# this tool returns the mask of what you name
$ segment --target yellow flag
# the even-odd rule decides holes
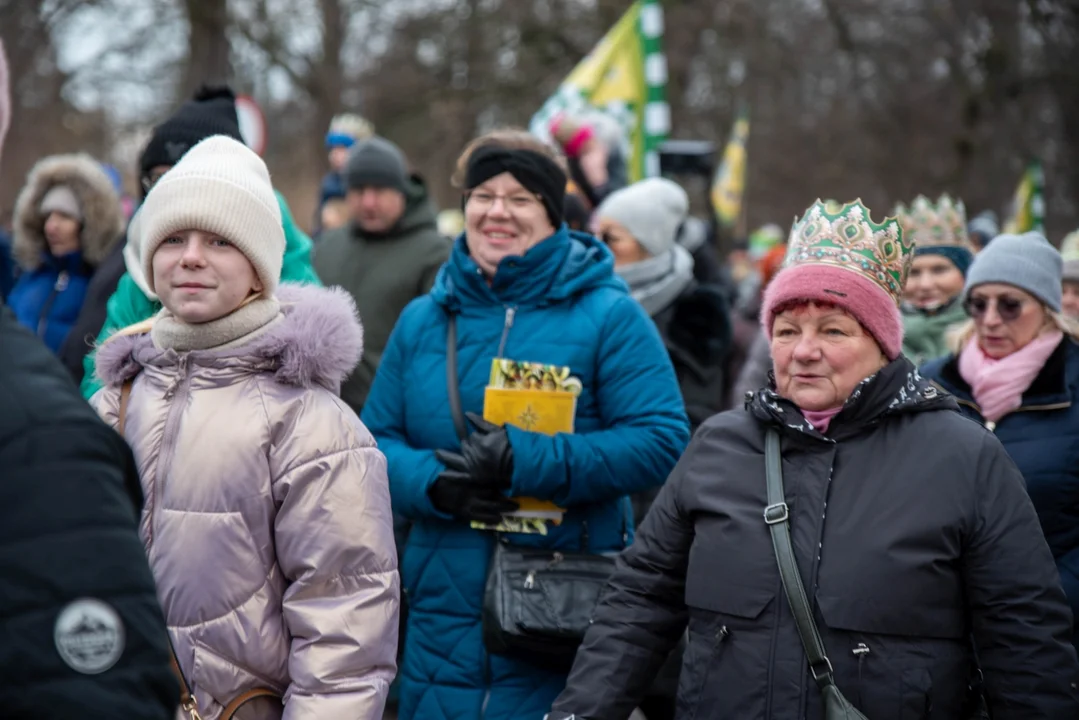
[[[1004,232],[1012,234],[1034,231],[1044,233],[1045,204],[1044,199],[1044,183],[1040,162],[1034,161],[1025,170],[1017,187],[1013,202],[1012,216],[1004,223]]]
[[[658,147],[669,131],[669,108],[664,99],[666,79],[666,62],[661,50],[662,12],[658,0],[637,0],[614,26],[564,80],[559,89],[532,118],[530,129],[540,137],[549,138],[549,122],[561,112],[576,113],[598,111],[616,120],[628,139],[627,164],[631,181],[659,173]]]
[[[749,114],[745,111],[740,113],[733,126],[730,139],[726,147],[711,190],[711,197],[718,221],[726,227],[735,226],[741,214],[745,186],[747,155],[747,145],[750,127]]]

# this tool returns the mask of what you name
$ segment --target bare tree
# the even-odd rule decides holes
[[[187,64],[177,92],[180,98],[190,97],[202,84],[227,84],[233,80],[228,33],[229,27],[228,4],[223,0],[183,0],[183,7],[189,26]]]

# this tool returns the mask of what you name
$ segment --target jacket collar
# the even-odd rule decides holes
[[[901,355],[872,376],[862,381],[853,391],[840,412],[832,421],[828,436],[824,436],[811,425],[794,403],[779,396],[775,389],[774,376],[768,386],[757,392],[747,403],[747,409],[762,423],[780,426],[786,433],[805,436],[827,442],[842,440],[858,435],[887,417],[896,415],[946,409],[958,410],[955,400],[939,392],[932,383],[922,378],[912,363]]]
[[[464,306],[483,305],[541,306],[566,299],[584,291],[604,285],[626,290],[626,284],[614,274],[614,259],[607,247],[590,235],[570,231],[564,224],[559,230],[519,256],[508,256],[501,261],[490,284],[469,253],[464,232],[456,239],[451,256],[440,272],[432,292],[433,300],[450,309],[457,310]]]
[[[353,299],[342,289],[283,283],[275,294],[281,305],[281,319],[248,343],[227,349],[194,350],[186,352],[156,348],[149,334],[117,334],[100,345],[97,351],[96,372],[107,385],[118,385],[138,374],[143,367],[172,368],[182,363],[243,375],[260,372],[271,373],[280,384],[307,388],[321,386],[338,393],[341,383],[357,365],[362,354],[363,333]]]
[[[1022,396],[1020,409],[1025,408],[1072,402],[1072,391],[1069,386],[1068,367],[1070,356],[1074,356],[1073,363],[1079,362],[1079,344],[1066,336],[1050,356],[1029,387]],[[959,370],[959,356],[953,354],[942,366],[940,372],[940,385],[949,392],[966,401],[974,403],[970,385],[962,376]]]
[[[84,272],[89,275],[93,270],[85,261],[81,252],[76,251],[59,257],[50,254],[46,252],[42,254],[42,259],[41,266],[56,272],[66,272],[74,274],[79,274]]]

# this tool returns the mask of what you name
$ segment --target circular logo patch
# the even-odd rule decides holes
[[[57,619],[54,630],[54,639],[58,652],[67,665],[78,672],[86,674],[98,674],[111,668],[121,657],[124,646],[124,630],[121,618],[111,606],[97,599],[84,598],[72,602],[63,609]]]

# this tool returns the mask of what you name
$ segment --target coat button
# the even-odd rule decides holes
[[[990,431],[990,432],[994,432],[996,427],[996,422],[992,421],[987,421],[985,425],[986,429]]]

